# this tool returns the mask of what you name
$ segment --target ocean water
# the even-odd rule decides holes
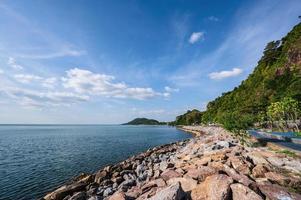
[[[151,147],[181,140],[192,137],[190,135],[172,127],[162,126],[132,126],[110,125],[0,125],[0,200],[27,200],[36,199],[43,196],[46,192],[50,191],[82,172],[94,172],[104,166],[118,162],[138,153],[142,152]]]

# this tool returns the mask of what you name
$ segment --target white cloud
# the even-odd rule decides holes
[[[30,74],[16,74],[15,76],[14,74],[14,78],[19,82],[24,83],[29,83],[33,81],[38,81],[43,79],[42,77]]]
[[[0,69],[0,75],[5,73],[4,72],[4,71]]]
[[[242,73],[242,69],[238,68],[233,68],[233,69],[229,71],[225,71],[215,72],[209,74],[209,77],[214,80],[218,80],[226,78],[233,77],[240,75]]]
[[[47,78],[42,82],[42,86],[48,88],[53,89],[54,88],[57,81],[57,78],[55,77],[50,77],[52,78]]]
[[[140,100],[152,98],[158,96],[168,97],[170,93],[160,93],[155,91],[151,88],[133,87],[128,87],[125,83],[119,82],[114,82],[115,78],[116,77],[104,74],[100,74],[94,73],[90,71],[76,68],[67,71],[67,76],[62,78],[64,88],[72,89],[77,92],[82,94],[97,95],[108,97],[137,99]]]
[[[43,53],[27,54],[18,54],[17,53],[18,57],[32,59],[48,59],[64,57],[76,57],[81,56],[86,54],[86,52],[82,50],[76,50],[69,48],[64,48],[60,50],[55,52],[48,52],[41,54]]]
[[[204,39],[204,32],[193,32],[190,37],[189,40],[190,43],[193,44],[197,42],[202,39]]]
[[[214,16],[210,16],[209,15],[208,20],[216,22],[219,21],[219,18],[218,18]]]
[[[166,92],[170,92],[168,93],[175,92],[179,92],[179,89],[177,88],[172,88],[168,86],[165,86],[164,88]]]
[[[14,87],[7,87],[9,88],[4,88],[0,89],[0,92],[4,93],[8,96],[13,99],[19,104],[23,106],[36,107],[58,106],[65,105],[63,106],[68,106],[68,105],[80,102],[88,101],[89,100],[89,96],[76,94],[69,92],[43,92]]]
[[[13,57],[9,57],[7,63],[11,68],[18,70],[22,70],[23,68],[21,65],[17,64],[15,59]]]

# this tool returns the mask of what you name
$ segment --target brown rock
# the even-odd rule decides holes
[[[108,200],[126,200],[126,196],[124,192],[120,191],[115,192],[111,197],[110,196]]]
[[[192,179],[193,178],[185,178],[179,177],[181,178],[173,178],[168,180],[167,183],[168,185],[172,185],[178,182],[180,182],[182,187],[185,192],[193,190],[197,185],[197,181]]]
[[[231,164],[235,170],[242,174],[248,175],[249,173],[250,175],[250,170],[248,165],[245,163],[243,161],[240,157],[231,157],[228,159],[231,163]]]
[[[216,173],[216,170],[214,168],[206,166],[201,166],[200,168],[196,169],[192,169],[188,171],[186,171],[188,172],[184,175],[190,177],[196,180],[201,181],[205,180],[205,178],[212,175]]]
[[[95,178],[95,182],[100,183],[105,179],[107,178],[108,174],[109,173],[105,170],[100,170],[100,171],[96,173]]]
[[[264,178],[265,176],[265,172],[266,174],[269,170],[267,166],[266,168],[266,165],[262,164],[260,164],[256,165],[252,170],[252,173],[253,177],[258,178]]]
[[[250,179],[245,175],[237,173],[234,169],[229,167],[230,166],[224,165],[224,169],[223,171],[227,173],[230,177],[246,186],[248,186],[253,183],[255,182]]]
[[[272,200],[299,200],[301,199],[301,195],[294,193],[289,192],[287,189],[276,184],[267,184],[263,183],[265,184],[260,184],[259,187],[260,191],[265,195],[267,199]]]
[[[222,174],[218,174],[207,177],[206,180],[194,189],[192,190],[191,195],[191,199],[194,200],[203,200],[207,199],[214,200],[225,200],[229,198],[230,194],[230,185],[233,181],[234,180],[230,177],[226,175]]]
[[[166,181],[172,178],[179,177],[181,177],[181,174],[180,173],[175,171],[176,170],[168,169],[164,171],[161,175],[162,178]]]
[[[59,188],[53,192],[48,194],[43,198],[46,200],[53,200],[53,199],[57,200],[61,200],[65,197],[75,192],[81,191],[84,190],[87,185],[86,183],[74,183],[70,185],[65,185]]]
[[[185,193],[182,188],[180,183],[179,182],[172,185],[158,192],[152,197],[151,196],[150,200],[181,200],[185,199],[186,194]]]
[[[246,158],[252,161],[252,163],[256,165],[260,164],[264,164],[268,165],[270,163],[258,152],[254,152],[246,154]]]
[[[217,170],[218,171],[222,171],[224,168],[224,164],[220,162],[210,162],[208,165],[208,166],[213,168]]]
[[[285,186],[289,185],[290,181],[290,178],[283,175],[279,173],[273,172],[267,172],[266,174],[265,172],[265,177],[272,182],[275,182],[281,185]]]
[[[223,152],[220,152],[213,154],[209,157],[211,157],[211,160],[216,161],[223,161],[227,159],[227,157]]]
[[[144,193],[150,190],[151,188],[156,187],[162,187],[166,186],[166,185],[165,181],[161,178],[157,179],[156,179],[148,182],[141,187],[142,193]]]
[[[194,164],[198,166],[206,165],[211,161],[211,157],[209,156],[205,157],[200,158],[202,159],[196,159],[198,160],[194,161]]]
[[[245,186],[239,183],[235,184],[233,184],[230,186],[232,191],[232,196],[233,200],[263,200],[263,198],[257,194],[252,190]]]

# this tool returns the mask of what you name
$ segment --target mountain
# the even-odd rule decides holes
[[[162,125],[167,123],[156,121],[158,120],[143,118],[135,118],[135,119],[127,123],[123,124],[124,125]]]
[[[237,87],[236,87],[231,91],[224,93],[219,97],[208,103],[206,111],[202,113],[202,122],[212,122],[224,124],[226,123],[230,124],[239,121],[245,121],[250,125],[259,120],[262,113],[266,113],[267,108],[271,103],[279,101],[286,97],[290,97],[296,100],[300,103],[301,99],[301,23],[299,23],[283,38],[277,41],[273,41],[267,44],[264,50],[262,58],[259,61],[253,72]],[[187,123],[191,124],[194,121],[199,121],[199,116],[195,115],[196,118],[188,120],[182,120],[183,115],[177,117],[176,122],[183,124]],[[188,114],[187,112],[184,116]]]
[[[186,125],[197,124],[201,123],[203,113],[197,110],[198,109],[193,109],[192,111],[188,110],[185,114],[178,116],[177,116],[175,121],[170,123],[172,125]]]

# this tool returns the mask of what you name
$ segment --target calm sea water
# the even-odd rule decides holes
[[[0,125],[0,199],[6,200],[27,199],[36,199],[49,191],[82,172],[94,172],[104,166],[110,164],[123,160],[132,155],[142,152],[151,147],[172,142],[177,141],[191,137],[190,135],[171,127],[163,126],[147,126],[93,125]]]

